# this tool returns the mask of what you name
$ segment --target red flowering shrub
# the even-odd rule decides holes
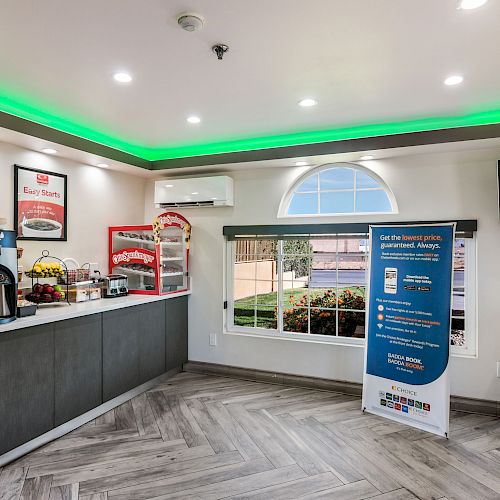
[[[358,289],[358,293],[356,294],[349,289],[345,289],[339,296],[339,335],[349,337],[353,336],[358,325],[364,325],[365,321],[365,315],[364,311],[365,307],[365,297],[363,292],[362,294],[362,289]],[[348,311],[344,311],[341,309],[348,309],[361,310],[361,312]]]
[[[313,296],[310,301],[310,334],[336,335],[336,319],[337,297],[333,290],[327,290],[321,295]],[[365,298],[363,294],[354,294],[349,288],[340,293],[338,298],[339,334],[343,336],[352,336],[356,329],[357,325],[364,325],[364,318]],[[308,333],[308,308],[307,295],[303,295],[298,301],[294,300],[294,295],[290,295],[290,307],[283,311],[283,325],[285,331],[301,333]],[[360,312],[346,311],[341,309],[352,309],[361,310]]]

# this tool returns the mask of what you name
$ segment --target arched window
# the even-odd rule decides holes
[[[357,164],[345,163],[324,165],[307,172],[297,180],[289,191],[283,198],[279,210],[278,217],[319,216],[330,216],[352,214],[370,214],[397,213],[397,206],[395,198],[390,189],[380,177],[368,169]]]

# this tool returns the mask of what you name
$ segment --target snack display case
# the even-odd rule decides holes
[[[128,279],[128,285],[129,293],[159,295],[188,290],[189,286],[188,264],[191,227],[188,221],[179,214],[168,212],[155,218],[152,225],[132,226],[115,226],[109,228],[109,272],[126,275]]]

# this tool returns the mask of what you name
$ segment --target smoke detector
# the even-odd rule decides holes
[[[179,26],[186,31],[191,32],[199,30],[203,28],[204,22],[203,18],[199,14],[195,14],[185,13],[187,14],[182,14],[178,17],[177,21]]]

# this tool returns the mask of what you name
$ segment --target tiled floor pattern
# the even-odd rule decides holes
[[[0,499],[75,499],[98,500],[168,498],[195,499],[325,499],[358,500],[370,498],[379,500],[434,499],[500,499],[500,420],[494,417],[452,412],[451,437],[447,440],[372,415],[360,413],[360,398],[334,393],[182,372],[163,384],[139,396],[65,436],[22,458],[0,470]]]

